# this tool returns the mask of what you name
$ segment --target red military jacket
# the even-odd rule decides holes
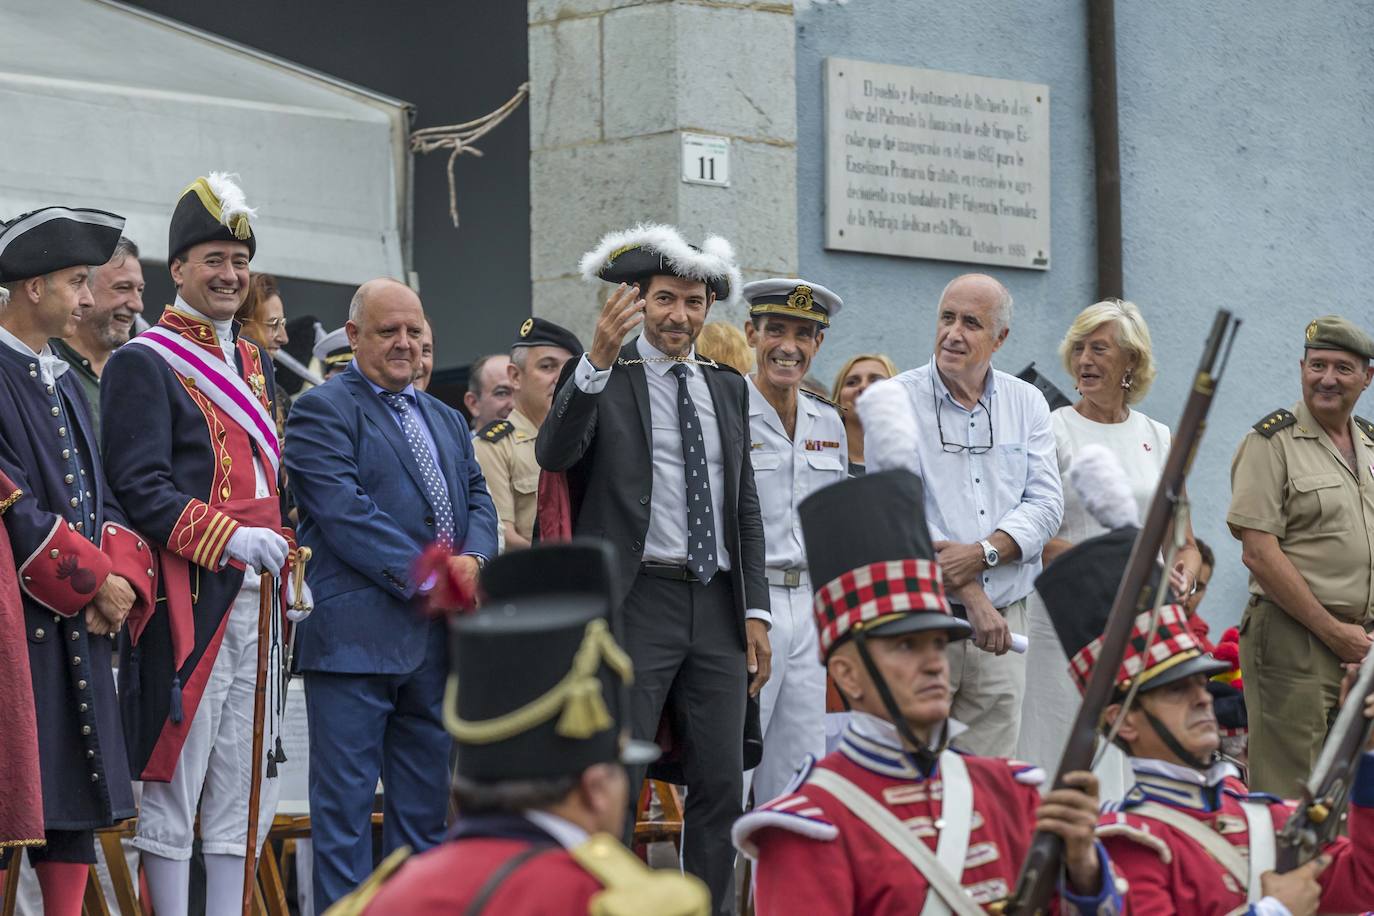
[[[910,916],[921,911],[930,888],[927,881],[900,852],[825,790],[806,782],[809,766],[793,781],[796,788],[739,819],[733,831],[736,847],[756,862],[754,889],[758,916],[777,914],[863,914],[867,916]],[[1009,760],[966,756],[965,761],[973,791],[973,813],[964,870],[960,879],[970,898],[983,907],[1007,897],[1015,884],[1033,832],[1043,771],[1029,764]],[[855,712],[837,750],[814,765],[842,775],[889,809],[934,851],[941,824],[942,778],[938,767],[926,778],[900,755],[895,730],[888,722]],[[1119,912],[1119,902],[1104,855],[1103,888],[1095,898],[1081,899],[1060,893],[1069,910],[1106,914]]]
[[[1147,799],[1185,813],[1210,827],[1248,855],[1249,832],[1241,801],[1258,799],[1267,803],[1277,831],[1294,811],[1294,804],[1260,793],[1251,793],[1227,763],[1216,766],[1207,775],[1159,761],[1133,758],[1137,781],[1125,800],[1103,812],[1098,831],[1126,885],[1126,912],[1151,916],[1221,916],[1247,911],[1247,889],[1193,839],[1179,829],[1132,811]],[[1323,890],[1319,912],[1356,913],[1374,908],[1374,754],[1365,754],[1356,778],[1350,809],[1349,836],[1340,838],[1326,850],[1333,860],[1319,880]]]

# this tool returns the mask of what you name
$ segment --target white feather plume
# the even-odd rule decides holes
[[[918,434],[915,413],[905,384],[894,378],[874,383],[859,396],[856,403],[865,434],[865,465],[869,472],[898,469],[908,470],[919,475],[920,471],[916,448]]]
[[[250,221],[256,217],[257,209],[248,207],[244,193],[237,183],[238,174],[210,171],[205,179],[211,190],[219,200],[221,205],[221,222],[227,227],[232,228],[235,219],[241,215],[247,217]]]
[[[677,274],[704,281],[726,277],[730,287],[729,304],[737,303],[742,280],[731,244],[722,237],[713,235],[705,239],[700,250],[694,249],[673,226],[662,224],[639,224],[629,229],[606,233],[595,248],[583,255],[579,262],[579,272],[585,280],[595,280],[613,254],[628,247],[642,247],[660,253]]]
[[[1109,530],[1139,525],[1138,507],[1127,480],[1126,473],[1115,453],[1103,445],[1091,444],[1078,450],[1074,455],[1069,472],[1071,483],[1088,513],[1101,525]]]

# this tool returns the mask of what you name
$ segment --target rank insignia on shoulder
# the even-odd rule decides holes
[[[489,423],[478,432],[478,436],[485,441],[495,443],[509,435],[514,429],[514,424],[505,418]]]
[[[1374,440],[1374,423],[1360,416],[1356,416],[1353,418],[1356,425],[1367,438]]]
[[[1297,420],[1293,413],[1285,409],[1279,409],[1269,414],[1254,424],[1253,429],[1268,439],[1281,430],[1296,424]]]
[[[826,397],[807,388],[801,388],[801,392],[815,400],[833,407],[842,414],[845,410],[840,405]]]

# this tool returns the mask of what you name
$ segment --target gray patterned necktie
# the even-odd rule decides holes
[[[427,498],[434,512],[436,539],[445,546],[451,545],[453,533],[453,513],[445,481],[438,469],[423,432],[416,417],[410,398],[399,392],[381,391],[380,396],[387,405],[397,412],[410,449],[420,470]]]
[[[680,363],[669,369],[678,379],[678,416],[683,448],[687,519],[687,567],[704,584],[708,584],[719,569],[714,541],[714,521],[712,517],[711,495],[706,454],[700,419],[688,389],[688,368]]]

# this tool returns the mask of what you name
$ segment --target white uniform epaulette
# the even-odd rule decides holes
[[[1011,771],[1015,782],[1034,787],[1038,787],[1046,781],[1047,776],[1043,768],[1028,762],[1010,759],[1006,759],[1005,762]]]
[[[1111,814],[1110,818],[1104,816],[1096,828],[1096,835],[1100,838],[1116,836],[1133,841],[1155,852],[1166,865],[1172,862],[1172,851],[1167,841],[1151,832],[1149,821],[1143,818],[1131,819],[1128,811],[1118,810],[1114,812],[1104,812],[1104,814]]]
[[[830,841],[838,837],[838,828],[826,818],[824,811],[806,795],[804,784],[815,765],[815,759],[808,755],[805,762],[797,771],[784,794],[746,814],[736,821],[732,829],[732,841],[750,860],[757,860],[758,848],[752,841],[753,834],[764,828],[781,828],[817,841]]]

